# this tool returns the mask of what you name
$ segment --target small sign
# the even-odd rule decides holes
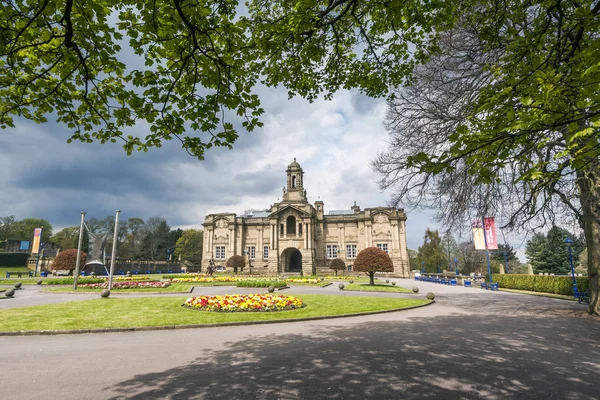
[[[31,241],[21,241],[20,244],[20,250],[29,250],[30,242]]]

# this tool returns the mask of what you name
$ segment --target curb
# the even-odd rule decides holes
[[[396,309],[341,315],[303,318],[299,318],[271,321],[261,321],[239,322],[223,323],[201,324],[179,325],[141,327],[121,328],[103,328],[76,330],[44,330],[24,331],[0,332],[0,337],[5,336],[28,336],[51,335],[76,334],[103,333],[137,332],[144,331],[157,331],[181,329],[189,329],[206,328],[236,326],[259,325],[321,320],[342,318],[373,315],[403,311],[425,307],[434,304],[436,300],[432,300],[425,304]]]

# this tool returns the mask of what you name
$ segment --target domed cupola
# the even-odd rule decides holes
[[[306,196],[306,192],[303,185],[303,171],[300,165],[294,157],[294,160],[288,167],[286,171],[287,175],[287,186],[284,188],[283,201],[288,202],[307,202]]]

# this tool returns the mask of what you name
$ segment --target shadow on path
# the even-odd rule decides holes
[[[226,343],[225,349],[205,352],[186,365],[156,373],[140,375],[105,389],[106,395],[116,399],[138,399],[159,398],[182,399],[204,398],[213,399],[364,399],[453,399],[476,398],[503,399],[578,399],[599,397],[596,380],[600,367],[600,349],[596,341],[600,334],[600,324],[593,320],[549,316],[542,319],[534,315],[514,317],[503,315],[499,309],[498,316],[469,315],[417,318],[395,322],[375,322],[348,327],[332,326],[309,329],[310,334],[277,334],[277,328],[273,327],[273,335],[252,336],[246,342]],[[203,332],[198,332],[198,340],[211,341]]]

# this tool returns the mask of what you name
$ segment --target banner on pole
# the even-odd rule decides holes
[[[485,250],[485,243],[483,229],[482,224],[480,219],[476,219],[472,220],[472,232],[474,245],[476,250]]]
[[[476,219],[472,220],[472,230],[473,238],[475,249],[480,250],[486,250],[486,242],[487,244],[487,249],[492,250],[498,249],[498,246],[495,228],[495,221],[493,217],[485,217],[484,220],[485,230],[484,234],[484,228],[482,225],[481,219]]]
[[[495,223],[494,217],[484,217],[485,231],[487,244],[487,248],[491,250],[498,250],[498,245],[496,236]]]
[[[33,242],[32,250],[32,254],[35,254],[39,253],[40,244],[41,242],[42,228],[35,228]]]

